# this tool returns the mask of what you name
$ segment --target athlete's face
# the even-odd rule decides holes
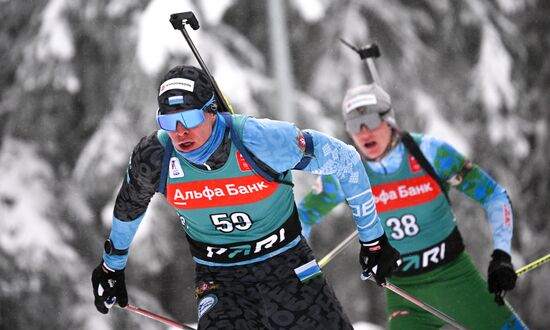
[[[205,120],[199,125],[193,128],[189,129],[183,126],[181,122],[177,123],[176,131],[167,131],[175,148],[182,152],[189,152],[199,148],[209,139],[212,133],[213,124],[216,122],[216,115],[211,113],[205,112]]]
[[[370,130],[366,125],[362,125],[359,133],[350,134],[355,144],[362,155],[369,159],[375,159],[382,155],[390,143],[391,141],[392,130],[388,123],[382,121],[378,127]]]

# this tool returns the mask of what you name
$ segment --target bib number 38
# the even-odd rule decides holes
[[[416,217],[411,214],[405,214],[401,218],[393,217],[386,220],[386,226],[391,228],[391,237],[395,240],[401,240],[407,237],[414,236],[419,233],[420,229],[416,222]]]

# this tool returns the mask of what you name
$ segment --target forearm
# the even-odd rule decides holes
[[[314,143],[315,156],[304,170],[311,173],[326,175],[334,175],[340,184],[343,193],[353,213],[359,233],[359,238],[363,241],[370,241],[382,235],[383,231],[375,206],[372,192],[369,180],[359,155],[354,148],[336,139],[315,131],[307,131],[312,135]]]
[[[113,244],[113,246],[120,250],[129,249],[132,241],[144,216],[142,215],[131,221],[122,221],[113,216],[111,231],[109,237]],[[108,267],[114,270],[124,269],[128,259],[128,254],[124,255],[108,255],[105,251],[103,254],[103,259]]]
[[[129,248],[147,209],[149,203],[159,186],[161,160],[164,149],[160,144],[154,133],[144,138],[135,146],[131,159],[130,164],[127,169],[125,178],[116,197],[112,220],[112,225],[111,232],[109,236],[114,247],[119,250],[124,250]],[[107,266],[115,270],[119,270],[124,268],[128,258],[128,254],[122,256],[118,255],[108,255],[104,253],[103,258]]]
[[[513,215],[511,203],[505,191],[499,186],[497,191],[492,196],[484,205],[492,232],[492,236],[494,245],[494,249],[499,249],[508,253],[511,254],[511,248],[513,232]]]
[[[130,167],[127,173],[129,173],[123,183],[115,201],[115,205],[112,218],[112,225],[109,237],[114,247],[119,250],[128,249],[143,218],[149,203],[154,193],[152,186],[140,184]],[[103,258],[108,267],[115,270],[119,270],[125,268],[129,254],[123,255],[109,255],[104,252]]]
[[[154,191],[150,188],[145,187],[136,180],[132,180],[130,175],[123,183],[121,188],[117,196],[113,213],[111,231],[109,237],[115,248],[121,250],[128,249],[143,218]],[[115,270],[119,270],[125,268],[128,258],[128,254],[122,256],[118,255],[109,255],[104,252],[103,258],[108,267]]]

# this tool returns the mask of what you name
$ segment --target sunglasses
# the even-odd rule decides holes
[[[355,118],[345,120],[345,125],[348,132],[352,134],[356,134],[360,133],[362,126],[366,126],[369,130],[373,130],[378,128],[382,124],[382,120],[379,113],[368,113],[370,114],[365,114]]]
[[[157,111],[157,122],[160,128],[167,131],[177,131],[177,123],[180,122],[185,128],[190,129],[198,126],[205,121],[204,109],[205,109],[214,103],[214,95],[199,109],[191,109],[175,113],[167,114],[160,114],[160,107]]]

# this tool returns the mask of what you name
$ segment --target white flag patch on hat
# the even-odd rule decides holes
[[[346,112],[348,113],[353,110],[359,107],[363,106],[374,105],[378,104],[377,100],[376,95],[372,94],[362,94],[364,95],[359,95],[349,100],[346,104]]]
[[[182,104],[184,103],[184,99],[183,96],[179,95],[180,96],[172,96],[168,98],[168,103],[169,105]]]
[[[182,78],[172,78],[162,83],[159,89],[159,96],[165,92],[169,90],[176,89],[185,90],[191,92],[193,92],[194,88],[194,81],[188,79]]]

